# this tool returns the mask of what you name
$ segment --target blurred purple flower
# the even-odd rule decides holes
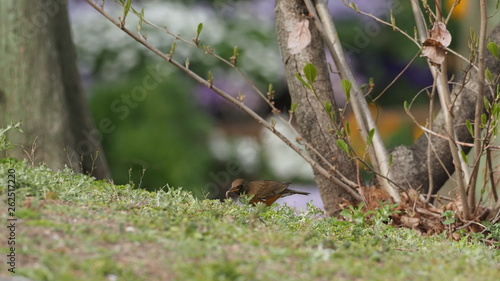
[[[220,74],[221,75],[214,74],[214,85],[237,99],[239,93],[245,96],[244,103],[253,110],[260,111],[261,107],[263,106],[264,102],[252,88],[238,77],[232,77],[235,76],[228,73]],[[235,112],[240,111],[236,107],[212,90],[202,85],[200,85],[195,88],[195,96],[200,105],[209,112],[216,114],[224,112],[225,114],[234,112],[228,116],[234,115]],[[218,79],[216,77],[224,77]]]

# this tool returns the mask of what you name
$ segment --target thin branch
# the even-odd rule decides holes
[[[425,21],[425,17],[419,5],[419,0],[411,0],[412,11],[415,18],[416,25],[416,29],[420,31],[421,30],[427,30],[427,27]],[[418,47],[421,48],[421,46]]]
[[[209,48],[196,43],[185,39],[179,35],[172,32],[165,26],[163,28],[148,20],[143,17],[143,22],[160,31],[164,32],[173,37],[173,38],[193,47],[195,47],[216,58],[220,61],[232,68],[237,72],[258,95],[260,97],[271,107],[273,112],[277,110],[271,102],[255,85],[248,76],[239,69],[235,64],[220,56],[214,52]],[[278,116],[285,122],[285,118],[281,115]],[[133,10],[135,14],[139,16],[137,12]],[[121,5],[120,3],[117,4]]]
[[[409,106],[407,112],[408,116],[413,120],[414,124],[426,133],[428,133],[435,136],[448,141],[451,139],[434,131],[433,131],[419,123],[409,110],[415,99],[424,91],[428,88],[428,86],[417,93],[412,101]],[[486,132],[487,137],[493,135],[494,126],[494,122],[489,118],[487,126],[487,134]],[[500,150],[500,146],[491,145],[491,141],[489,141],[487,146],[485,146],[485,149],[496,150]],[[474,143],[469,143],[458,141],[455,142],[462,146],[470,147],[474,147]],[[449,84],[455,84],[460,86],[464,85],[454,82]],[[465,86],[468,90],[474,91],[472,88]],[[430,88],[434,86],[429,86]],[[494,101],[497,102],[497,100]]]
[[[468,187],[468,203],[471,209],[470,212],[474,214],[475,198],[475,189],[477,181],[479,166],[479,161],[482,155],[483,149],[483,144],[481,138],[482,129],[481,122],[481,118],[484,109],[485,73],[485,61],[484,59],[485,55],[486,37],[487,21],[486,0],[479,0],[480,10],[480,29],[478,47],[478,79],[479,87],[476,99],[474,125],[474,150],[475,164]]]
[[[456,136],[452,112],[453,111],[446,73],[447,66],[446,59],[445,59],[441,66],[441,71],[429,63],[429,68],[436,83],[439,99],[443,109],[444,116],[447,134],[449,135],[448,142],[454,165],[457,178],[458,189],[462,204],[464,216],[468,221],[470,215],[465,186],[463,176],[462,161],[460,157],[455,136]],[[422,29],[425,24],[421,22],[422,18],[415,11],[419,9],[418,3],[415,0],[410,3],[414,6],[414,17],[417,24],[417,28],[420,39],[423,43],[426,39],[428,33],[427,29]],[[440,10],[437,7],[438,15]],[[436,20],[441,20],[441,18],[436,18]]]
[[[351,82],[351,102],[358,126],[360,128],[361,134],[364,140],[368,139],[369,132],[373,129],[374,133],[369,150],[370,158],[374,166],[384,177],[378,177],[380,185],[389,193],[395,202],[400,202],[401,200],[399,193],[389,182],[386,178],[392,178],[389,163],[389,156],[381,138],[362,92],[353,75],[348,65],[333,22],[331,15],[324,2],[315,0],[315,4],[310,0],[304,0],[308,10],[313,16],[314,22],[328,49],[340,73],[340,77]]]
[[[412,115],[410,110],[412,106],[413,103],[416,99],[420,93],[420,91],[414,98],[406,110],[407,115],[412,119],[413,123],[424,131],[428,135],[433,135],[444,138],[444,139],[448,140],[448,138],[440,135],[419,124],[415,117]],[[430,154],[434,154],[441,167],[445,172],[447,174],[448,178],[451,178],[451,174],[448,170],[446,166],[442,161],[440,156],[439,155],[436,151],[434,146],[429,137],[428,138],[429,143],[428,147],[432,152],[428,151],[428,163],[430,158],[431,160]],[[432,164],[427,167],[429,168],[429,172],[432,172]],[[429,174],[429,183],[430,181],[431,183],[432,174]],[[434,95],[435,87],[433,87],[431,95]],[[430,125],[428,126],[432,126],[432,118],[429,123]],[[429,195],[428,193],[428,197],[434,197],[436,195]],[[429,186],[429,191],[431,188],[431,186]],[[429,112],[432,112],[431,108]],[[430,183],[428,184],[431,185]]]
[[[473,64],[470,60],[466,58],[462,55],[452,49],[448,48],[445,48],[446,52],[448,53],[448,52],[454,55],[460,59],[468,64],[471,64],[474,69],[477,70],[479,70],[478,69],[477,65]]]
[[[499,200],[498,194],[496,190],[495,179],[494,175],[494,171],[492,161],[491,151],[489,148],[486,152],[487,164],[488,169],[484,169],[487,170],[489,170],[489,177],[491,189],[495,202],[498,202]]]
[[[400,71],[396,77],[382,90],[381,93],[374,98],[373,101],[374,102],[378,99],[394,84],[402,75],[409,67],[421,52],[421,49],[410,61],[404,68],[404,69]]]
[[[274,105],[255,85],[248,76],[239,69],[236,64],[218,55],[211,49],[194,42],[193,40],[187,40],[179,35],[168,30],[167,26],[161,27],[145,18],[142,18],[143,22],[158,30],[167,34],[175,39],[188,45],[197,48],[210,55],[234,69],[247,83],[257,94],[261,98],[266,102],[271,109],[271,111],[276,117],[282,121],[295,133],[296,137],[304,139],[291,123],[292,114],[288,120],[287,120]],[[315,153],[332,172],[348,185],[353,188],[357,188],[357,185],[340,172],[320,153],[308,142],[304,141],[304,145],[309,149]],[[141,17],[141,16],[136,10],[132,8],[132,12]],[[115,1],[118,5],[123,6],[123,4]],[[144,40],[146,39],[139,33]]]
[[[429,203],[434,190],[433,169],[432,155],[433,149],[433,145],[431,136],[427,132],[426,136],[428,140],[428,145],[426,153],[427,154],[427,158],[428,182],[429,182],[428,187],[428,192],[427,197],[425,203]],[[433,83],[432,91],[429,95],[430,104],[429,102],[428,126],[430,128],[432,128],[433,122],[434,108],[434,104],[435,88]]]
[[[242,102],[217,87],[211,82],[206,80],[180,63],[174,60],[171,56],[163,53],[146,41],[142,35],[137,35],[125,27],[123,23],[116,20],[91,0],[84,0],[90,5],[116,26],[128,35],[160,57],[188,75],[199,83],[209,88],[224,98],[232,103],[245,112],[266,128],[272,132],[304,159],[315,169],[324,176],[334,183],[339,186],[352,196],[356,200],[363,201],[362,196],[357,193],[354,189],[334,176],[317,163],[307,154],[278,131],[270,124]]]
[[[452,15],[454,11],[456,6],[462,1],[460,0],[454,0],[454,2],[451,8],[450,9],[445,21],[445,24],[447,24]]]
[[[421,48],[420,43],[404,31],[400,29],[400,28],[393,24],[385,21],[369,13],[364,12],[345,3],[345,0],[342,0],[343,4],[348,7],[352,9],[356,12],[371,18],[380,23],[389,26],[406,37],[420,48]]]

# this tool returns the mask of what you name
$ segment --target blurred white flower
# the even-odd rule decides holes
[[[299,178],[312,181],[314,178],[311,166],[301,157],[294,151],[284,143],[280,139],[267,129],[263,128],[262,131],[262,144],[266,160],[272,171],[277,177],[283,180],[293,177],[294,178]],[[278,120],[276,123],[275,128],[293,143],[297,144],[295,140],[296,136],[288,126],[288,125]]]

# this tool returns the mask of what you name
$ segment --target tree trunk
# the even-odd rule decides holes
[[[100,133],[94,128],[83,92],[76,64],[76,54],[72,41],[66,0],[31,1],[27,0],[6,0],[0,2],[0,61],[1,65],[0,82],[0,125],[4,127],[11,122],[22,120],[24,134],[14,133],[8,137],[17,146],[7,151],[5,156],[15,157],[20,159],[25,158],[34,163],[44,162],[54,169],[60,169],[67,165],[78,172],[90,173],[98,178],[109,178],[109,171],[100,144]]]
[[[418,189],[422,192],[428,192],[429,184],[429,178],[427,164],[427,155],[428,139],[426,134],[423,134],[412,146],[399,146],[392,151],[393,161],[392,167],[394,176],[393,180],[399,185],[405,188],[410,188]],[[476,93],[479,87],[477,71],[472,70],[467,79],[468,83],[463,89],[459,86],[455,86],[453,92],[452,101],[457,97],[453,109],[453,113],[458,141],[471,143],[473,140],[465,125],[465,120],[474,121]],[[433,184],[433,194],[437,193],[442,186],[448,179],[448,172],[451,176],[455,169],[453,164],[448,142],[447,140],[432,135],[431,140],[434,152],[431,156]],[[485,56],[486,67],[489,68],[494,78],[500,74],[500,63],[493,56],[490,52],[486,51]],[[446,137],[444,118],[443,112],[440,112],[433,124],[432,130]],[[494,29],[490,35],[491,40],[500,46],[500,23]],[[490,93],[488,88],[486,88],[487,94],[485,95],[491,101],[493,97]],[[463,147],[465,152],[469,151],[470,147]]]
[[[294,113],[298,124],[298,130],[305,140],[310,143],[347,178],[354,180],[356,175],[355,165],[343,151],[338,148],[336,134],[328,132],[332,126],[332,122],[324,108],[324,102],[331,102],[333,110],[337,110],[322,41],[321,37],[313,24],[309,25],[312,40],[310,44],[299,53],[292,55],[287,44],[290,31],[294,28],[294,25],[303,20],[308,13],[304,3],[300,0],[277,0],[275,9],[276,17],[276,30],[282,58],[292,102],[298,105]],[[350,195],[314,170],[316,180],[325,208],[329,215],[336,215],[339,210],[339,204],[344,199],[351,200]],[[295,75],[299,73],[304,77],[303,68],[308,61],[318,69],[314,87],[318,94],[319,99],[299,81]],[[322,163],[320,157],[309,151],[310,155],[317,163]],[[341,120],[337,112],[337,120]]]

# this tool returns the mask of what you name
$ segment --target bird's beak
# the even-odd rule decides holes
[[[239,190],[239,188],[230,188],[226,193],[226,199],[230,198],[229,197],[229,193],[231,192],[234,192]]]

